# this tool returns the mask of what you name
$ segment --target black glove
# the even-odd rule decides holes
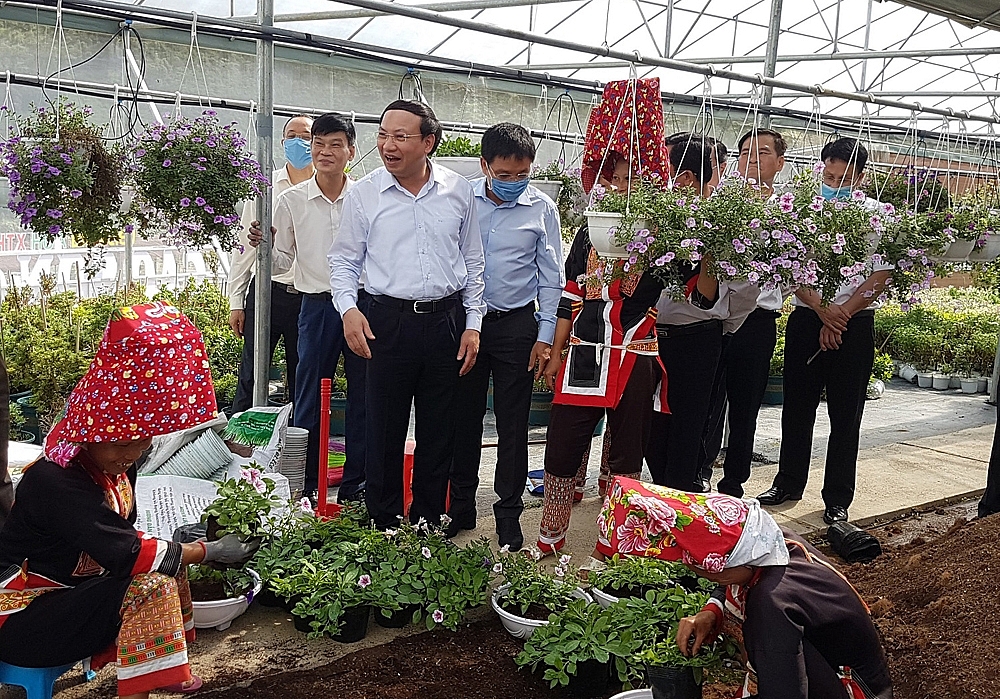
[[[215,541],[204,541],[205,557],[202,563],[220,563],[226,565],[241,565],[251,558],[260,546],[260,539],[252,539],[244,542],[235,534],[228,534]]]

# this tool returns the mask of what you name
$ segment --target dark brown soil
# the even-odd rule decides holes
[[[284,673],[255,680],[245,687],[233,687],[209,694],[214,699],[313,699],[317,697],[335,697],[342,699],[560,699],[570,696],[565,690],[550,690],[547,682],[525,670],[519,670],[513,661],[523,644],[505,632],[497,619],[464,626],[458,632],[436,631],[397,639],[388,644],[350,654],[329,665],[312,670]],[[716,699],[731,696],[733,690],[724,691],[720,688],[706,688],[705,698]],[[606,698],[622,690],[614,689],[601,696]]]
[[[223,600],[228,597],[222,582],[214,580],[198,580],[190,582],[192,601],[198,602]]]
[[[1000,696],[1000,665],[995,654],[1000,634],[1000,515],[968,523],[960,517],[945,531],[927,531],[902,546],[888,547],[884,555],[872,563],[848,567],[844,570],[869,604],[883,638],[897,699],[995,699]]]
[[[542,621],[546,621],[553,612],[542,605],[534,603],[530,604],[525,612],[522,613],[519,605],[514,604],[512,605],[501,603],[501,607],[506,611],[514,615],[531,620]]]

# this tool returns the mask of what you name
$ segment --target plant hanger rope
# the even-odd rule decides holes
[[[580,120],[575,101],[568,90],[557,96],[548,110],[542,129],[546,131],[553,113],[558,107],[558,114],[556,118],[556,128],[563,137],[560,141],[559,161],[566,166],[576,163],[582,158],[582,151],[579,145],[579,139],[585,132]],[[577,153],[571,162],[566,159],[566,141],[572,137],[572,144]],[[562,126],[563,105],[568,102],[568,111],[565,130]],[[574,135],[568,131],[573,120],[576,124],[578,130]],[[547,138],[539,137],[538,145]],[[543,85],[543,94],[548,91]]]
[[[207,76],[204,68],[198,35],[197,23],[198,19],[197,12],[192,12],[190,35],[189,50],[177,91],[179,95],[190,67],[195,81],[195,91],[199,98],[199,106],[201,106],[201,88],[198,84],[198,67],[201,67],[202,80],[205,90],[205,97],[206,105],[211,108],[210,92],[207,81]],[[177,115],[180,116],[180,105],[177,104]],[[197,57],[197,66],[195,62],[195,53]]]

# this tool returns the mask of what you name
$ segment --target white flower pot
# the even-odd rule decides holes
[[[993,260],[1000,256],[1000,234],[993,234],[988,237],[986,242],[983,247],[974,250],[968,255],[968,259],[973,262],[988,262]]]
[[[642,688],[626,691],[615,695],[610,699],[653,699],[653,690],[650,688]]]
[[[550,198],[555,203],[557,203],[563,183],[558,180],[533,180],[529,183]]]
[[[979,381],[978,378],[972,377],[974,378],[962,378],[960,382],[960,387],[963,394],[974,394],[978,392]]]
[[[606,608],[617,602],[620,598],[607,593],[595,587],[591,587],[589,591],[590,594],[593,598],[602,608]]]
[[[613,238],[622,219],[622,214],[591,211],[586,211],[590,240],[597,254],[602,257],[616,259],[627,259],[630,255],[623,246],[619,246],[614,242]],[[633,225],[632,230],[635,231],[647,228],[646,220],[638,220]]]
[[[877,379],[868,383],[866,399],[871,400],[875,400],[881,398],[885,390],[885,384],[881,379]]]
[[[949,389],[960,389],[961,385],[962,378],[957,375],[951,375],[949,383]]]
[[[934,375],[930,372],[917,372],[917,383],[918,387],[923,388],[931,388],[933,383],[933,379]]]
[[[973,250],[975,246],[975,241],[970,241],[959,239],[953,241],[943,255],[943,259],[947,261],[958,262],[966,261]]]
[[[899,367],[899,376],[904,380],[912,383],[916,380],[918,373],[916,369],[911,365],[902,362]]]
[[[192,602],[195,628],[214,628],[219,631],[223,631],[229,628],[233,620],[244,613],[255,595],[260,592],[262,585],[261,579],[254,570],[246,569],[255,582],[252,591],[238,597],[212,601]]]
[[[946,375],[934,374],[932,381],[932,388],[935,390],[945,390],[950,389],[951,377]]]
[[[986,377],[977,377],[977,392],[980,393],[987,392],[988,390],[989,379]]]
[[[469,180],[476,179],[484,176],[481,165],[481,158],[477,157],[437,157],[433,159],[436,163],[453,171]]]
[[[123,186],[120,191],[120,198],[121,202],[120,209],[120,213],[127,213],[131,207],[131,205],[135,195],[135,188],[130,186]]]
[[[494,610],[498,614],[505,629],[514,637],[525,640],[531,637],[536,629],[549,623],[547,620],[538,620],[528,619],[511,613],[500,607],[499,600],[505,596],[510,587],[509,583],[498,587],[491,597],[491,605]],[[570,593],[577,598],[592,602],[592,597],[578,587]]]

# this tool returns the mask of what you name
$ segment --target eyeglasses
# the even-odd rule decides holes
[[[487,166],[491,177],[496,180],[507,183],[518,183],[530,179],[530,174],[526,173],[514,174],[502,174],[498,175],[493,171],[491,167]]]
[[[390,141],[397,144],[401,144],[412,138],[423,139],[423,134],[390,134],[380,131],[377,135],[377,142],[383,144]]]

